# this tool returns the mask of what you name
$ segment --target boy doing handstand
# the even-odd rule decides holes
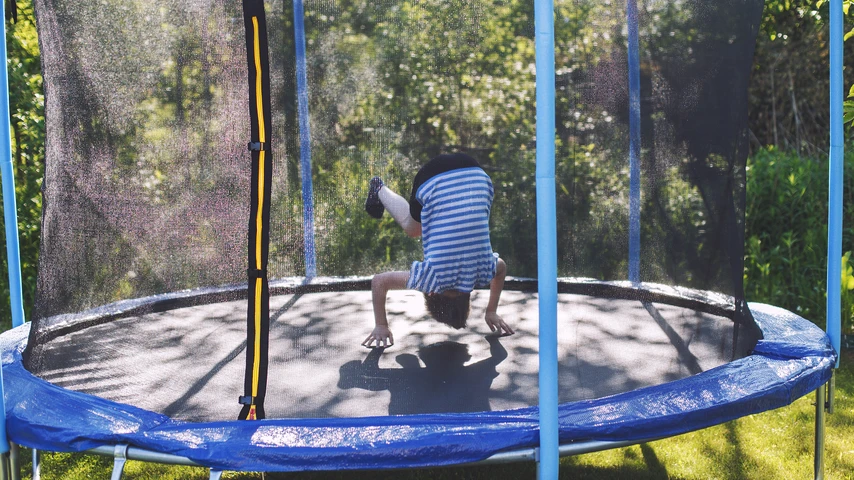
[[[413,262],[409,271],[386,272],[375,275],[372,280],[372,298],[375,326],[372,332],[361,344],[368,347],[383,347],[393,345],[394,339],[387,320],[386,299],[388,291],[396,289],[416,289],[424,294],[426,308],[435,319],[458,329],[464,327],[470,311],[470,293],[475,288],[489,285],[490,293],[485,315],[486,322],[492,332],[509,335],[515,333],[496,312],[506,273],[506,264],[492,251],[488,223],[494,192],[491,180],[474,158],[464,154],[448,154],[435,157],[420,169],[415,178],[409,202],[385,186],[379,177],[372,178],[365,209],[372,216],[379,219],[386,209],[410,237],[422,237],[424,260]]]

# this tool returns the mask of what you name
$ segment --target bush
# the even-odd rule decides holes
[[[777,305],[797,313],[823,326],[826,322],[826,310],[828,159],[824,158],[814,159],[801,157],[796,154],[768,148],[756,152],[748,161],[746,219],[745,288],[747,300]],[[849,222],[854,216],[854,154],[850,148],[845,158],[845,189],[843,201],[843,219],[850,219],[843,227],[843,268],[843,274],[849,273],[843,284],[843,329],[850,331],[854,325],[854,279],[850,278],[851,253],[854,248],[854,226]]]

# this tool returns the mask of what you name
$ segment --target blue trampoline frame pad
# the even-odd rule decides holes
[[[277,419],[200,423],[179,422],[163,415],[57,387],[29,373],[21,364],[29,323],[0,334],[9,440],[25,447],[48,451],[78,452],[120,444],[187,458],[198,464],[222,470],[249,471],[287,471],[426,467],[478,462],[497,454],[537,448],[539,432],[537,407],[479,413],[320,419]],[[559,433],[561,445],[590,441],[631,442],[673,436],[787,405],[824,384],[831,376],[837,356],[826,333],[805,319],[781,308],[763,304],[750,304],[750,308],[764,335],[751,355],[681,380],[606,397],[563,404],[559,408]]]

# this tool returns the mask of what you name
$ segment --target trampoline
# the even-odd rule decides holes
[[[743,280],[747,84],[762,1],[678,2],[555,2],[555,82],[533,57],[541,39],[531,4],[514,1],[403,2],[243,1],[223,0],[121,2],[36,0],[46,93],[47,151],[38,289],[33,321],[1,334],[8,438],[36,450],[94,452],[128,458],[206,466],[215,472],[398,468],[525,460],[547,454],[543,432],[553,430],[563,456],[672,436],[785,405],[827,383],[837,358],[829,337],[807,320],[774,306],[745,302]],[[468,327],[458,331],[430,319],[418,291],[390,292],[387,305],[395,346],[368,350],[359,344],[372,327],[370,275],[420,261],[421,247],[387,219],[373,220],[362,210],[368,179],[377,174],[404,193],[420,164],[436,154],[459,151],[475,156],[496,185],[490,240],[510,268],[498,312],[518,333],[493,336],[482,318],[489,291],[475,290]],[[551,88],[556,142],[537,132],[551,130],[542,108]],[[554,411],[543,398],[545,370],[555,374]],[[552,246],[547,221],[548,185],[556,186]],[[552,170],[539,157],[554,147]]]

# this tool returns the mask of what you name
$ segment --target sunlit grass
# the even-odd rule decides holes
[[[798,400],[788,407],[747,417],[706,429],[659,441],[613,450],[566,458],[561,461],[560,478],[608,480],[663,479],[721,479],[768,480],[813,478],[813,469],[815,394],[810,394]],[[837,480],[854,480],[854,353],[847,351],[836,374],[835,414],[826,416],[825,478]],[[348,480],[497,479],[535,478],[535,464],[517,464],[404,471],[319,472],[268,474],[265,478],[273,480],[332,479]],[[42,464],[42,479],[84,480],[94,478],[109,479],[113,463],[111,458],[73,454],[44,454]],[[123,478],[130,480],[208,479],[208,471],[201,468],[168,466],[128,461]],[[223,478],[233,480],[262,479],[259,473],[225,472]],[[30,478],[30,462],[25,462],[24,478]],[[28,461],[30,451],[24,450],[23,454]]]

